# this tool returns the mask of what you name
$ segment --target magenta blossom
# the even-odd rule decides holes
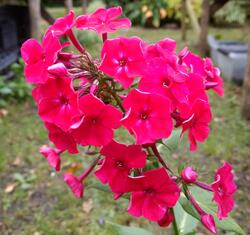
[[[71,79],[64,77],[59,78],[51,79],[44,84],[39,85],[33,92],[33,96],[38,103],[38,112],[42,120],[51,123],[53,123],[59,127],[64,131],[68,131],[69,128],[72,124],[72,120],[74,117],[79,115],[77,95],[73,89],[71,83]]]
[[[214,192],[213,200],[217,203],[218,207],[218,211],[217,212],[219,219],[222,219],[227,217],[228,215],[232,210],[234,206],[234,201],[233,196],[236,191],[237,188],[234,181],[234,176],[232,172],[232,167],[229,163],[225,162],[217,171],[215,175],[215,180],[211,185]]]
[[[75,141],[69,131],[67,132],[63,131],[62,129],[51,123],[46,122],[45,125],[49,132],[48,135],[49,139],[54,143],[56,147],[62,150],[68,150],[69,153],[73,154],[78,153],[77,146],[76,142]]]
[[[122,114],[119,110],[114,107],[110,105],[105,104],[99,99],[91,94],[89,94],[84,96],[79,99],[79,108],[81,115],[80,120],[71,126],[73,136],[76,142],[84,146],[88,145],[92,145],[100,147],[106,145],[112,140],[113,136],[113,129],[120,127],[120,119],[122,118]]]
[[[64,180],[70,188],[74,195],[78,198],[82,198],[84,193],[84,186],[80,179],[79,179],[75,176],[69,173],[65,173],[64,176]]]
[[[56,20],[53,25],[52,24],[49,28],[50,31],[53,31],[56,36],[62,36],[66,34],[67,34],[68,31],[71,30],[75,23],[74,17],[75,19],[75,14],[73,10],[71,10],[66,16],[56,19]]]
[[[100,8],[93,13],[88,15],[84,15],[77,17],[76,22],[76,26],[78,29],[82,29],[84,30],[88,29],[96,31],[98,34],[102,34],[116,31],[117,29],[124,28],[130,28],[131,26],[131,22],[128,18],[124,18],[116,19],[121,16],[122,12],[122,8],[120,7],[113,7],[108,9]]]
[[[25,63],[25,68],[24,72],[26,79],[29,83],[36,83],[34,84],[45,83],[49,77],[48,73],[47,68],[51,65],[56,62],[58,52],[61,50],[61,45],[59,40],[53,33],[49,32],[43,38],[41,45],[34,39],[29,39],[22,45],[21,50],[21,54],[23,59]]]
[[[202,142],[206,139],[207,139],[210,131],[209,126],[209,124],[212,118],[212,116],[209,104],[206,101],[199,99],[192,104],[190,114],[189,112],[189,115],[186,109],[184,109],[180,111],[181,115],[185,116],[188,114],[189,117],[182,123],[182,134],[186,131],[188,130],[188,136],[190,143],[190,150],[192,151],[196,150],[197,145],[197,141]]]
[[[181,175],[182,180],[183,180],[187,183],[195,183],[197,179],[198,175],[197,172],[191,167],[190,166],[186,167],[186,168],[182,170]]]
[[[121,124],[127,128],[131,132],[135,135],[137,144],[143,144],[152,143],[157,140],[163,138],[167,138],[171,134],[173,127],[172,120],[170,114],[170,104],[169,99],[159,95],[144,92],[134,89],[128,95],[123,102],[123,105],[127,111],[125,117],[121,120]]]
[[[158,94],[166,96],[171,100],[173,104],[173,109],[178,102],[187,103],[188,99],[189,91],[186,82],[187,76],[175,69],[167,63],[164,59],[157,58],[152,60],[147,68],[145,73],[139,83],[139,88],[140,90]]]
[[[44,146],[41,146],[39,151],[47,160],[50,166],[56,170],[56,171],[60,171],[60,164],[61,162],[60,155],[62,152],[62,150],[52,148],[46,145],[42,145]]]
[[[145,172],[140,185],[140,190],[131,193],[130,204],[128,210],[129,213],[137,217],[142,216],[152,221],[156,222],[162,219],[166,213],[168,209],[174,206],[178,200],[180,195],[180,190],[178,186],[169,176],[164,168],[157,168],[159,169],[152,170]]]
[[[109,183],[112,191],[116,193],[122,193],[130,191],[130,185],[129,185],[131,181],[128,176],[129,176],[130,172],[133,168],[143,168],[146,163],[146,154],[141,148],[141,146],[137,145],[129,145],[127,146],[114,141],[113,141],[102,148],[100,152],[105,157],[99,169],[94,173],[100,180],[103,184]]]
[[[132,83],[135,77],[139,76],[144,72],[145,62],[142,50],[142,42],[139,38],[135,37],[129,38],[121,37],[114,39],[110,40],[106,40],[103,46],[101,54],[102,62],[99,69],[106,74],[114,78],[114,79],[122,84],[124,88],[128,88]]]

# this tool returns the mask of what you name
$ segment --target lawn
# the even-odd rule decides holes
[[[166,234],[166,231],[142,219],[134,219],[126,213],[127,201],[123,199],[116,202],[112,199],[111,195],[91,188],[87,189],[83,200],[75,199],[62,180],[62,175],[58,175],[49,168],[45,159],[37,152],[40,145],[48,143],[46,132],[36,113],[36,107],[32,101],[20,104],[12,104],[7,108],[8,112],[7,116],[0,118],[0,221],[0,231],[6,231],[2,234],[23,235],[58,235],[65,235],[96,234],[109,235],[113,234],[108,222],[110,221],[121,224],[145,227],[157,234]],[[250,192],[250,124],[242,119],[240,113],[241,88],[225,82],[225,94],[224,98],[219,98],[211,91],[210,98],[213,109],[213,119],[211,135],[205,143],[199,145],[198,151],[191,154],[184,139],[174,153],[170,153],[168,149],[161,149],[170,165],[177,161],[180,162],[184,161],[196,167],[199,172],[203,172],[201,177],[208,182],[212,180],[213,172],[220,166],[222,158],[234,164],[238,189],[236,196],[236,208],[234,212],[235,218],[248,234],[250,234],[249,214]],[[156,41],[164,37],[171,37],[179,41],[178,48],[188,45],[193,48],[194,38],[191,29],[188,33],[188,43],[180,42],[180,30],[166,29],[151,29],[133,28],[128,32],[122,32],[123,35],[137,35],[150,42]],[[91,158],[83,155],[69,157],[64,161],[63,170],[70,170],[75,173],[80,169],[86,167]],[[217,29],[213,28],[209,31],[224,38],[247,40],[250,36],[244,29]],[[90,40],[82,40],[91,46],[91,51],[98,55],[96,50],[99,40],[91,33]],[[63,14],[63,9],[49,9],[58,16]],[[71,158],[79,163],[72,164]],[[123,134],[119,133],[119,138],[124,138]],[[87,187],[94,182],[90,180]]]

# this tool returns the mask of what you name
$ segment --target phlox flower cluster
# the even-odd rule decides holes
[[[68,172],[64,172],[64,180],[78,199],[84,196],[84,181],[92,172],[102,184],[107,184],[116,200],[129,192],[130,200],[127,212],[136,217],[142,216],[149,220],[156,222],[161,226],[168,226],[173,220],[172,208],[176,205],[182,190],[200,215],[200,219],[204,226],[213,233],[216,233],[216,226],[212,215],[206,213],[198,204],[188,188],[191,184],[214,193],[213,201],[218,205],[218,217],[223,220],[234,207],[233,195],[236,189],[233,179],[232,166],[227,162],[215,173],[215,180],[211,185],[198,181],[198,174],[192,167],[188,166],[178,175],[174,174],[157,149],[157,145],[169,137],[175,128],[181,129],[180,138],[187,133],[191,152],[197,149],[197,142],[203,142],[209,137],[209,124],[213,120],[207,91],[212,90],[220,96],[224,94],[219,69],[215,67],[209,58],[202,58],[185,48],[178,53],[176,49],[176,42],[168,37],[153,44],[148,43],[137,37],[119,37],[108,39],[108,34],[122,28],[128,28],[132,25],[128,18],[121,18],[122,11],[120,7],[106,9],[99,9],[92,14],[77,16],[72,10],[66,16],[58,19],[48,29],[42,39],[41,43],[34,39],[29,39],[22,45],[21,52],[25,65],[24,72],[27,82],[34,84],[32,94],[38,108],[38,113],[48,132],[48,137],[55,147],[43,146],[39,150],[47,160],[50,166],[60,173],[62,153],[76,154],[85,149],[85,153],[93,156],[93,162],[81,175],[77,176]],[[93,58],[84,46],[80,44],[75,35],[73,30],[91,30],[102,36],[103,43],[99,58]],[[115,131],[120,128],[125,128],[133,139],[133,143],[119,143],[115,137]],[[69,52],[68,47],[71,43],[75,47],[75,51]],[[69,41],[62,43],[61,38],[66,36]]]

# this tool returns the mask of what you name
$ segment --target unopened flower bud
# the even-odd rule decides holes
[[[186,167],[181,173],[181,178],[187,183],[192,183],[196,182],[198,175],[196,171],[191,167]]]
[[[205,226],[204,227],[208,229],[211,233],[216,234],[216,227],[213,216],[209,214],[206,214],[202,215],[201,219],[201,223]]]
[[[56,63],[58,64],[54,64],[49,67],[47,68],[49,69],[47,69],[49,73],[55,76],[59,76],[58,77],[67,75],[67,70],[64,64],[62,63]]]

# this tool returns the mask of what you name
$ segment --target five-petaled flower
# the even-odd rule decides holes
[[[109,183],[111,190],[116,193],[123,193],[131,191],[132,184],[133,179],[129,178],[130,171],[133,169],[144,168],[146,161],[146,154],[141,148],[141,146],[137,145],[127,145],[129,146],[113,141],[102,148],[100,152],[105,157],[100,168],[96,170],[95,174],[102,183]]]
[[[130,204],[128,210],[129,213],[137,217],[142,216],[152,221],[156,222],[162,219],[169,208],[174,207],[178,200],[180,195],[180,190],[177,184],[170,178],[168,174],[164,168],[160,168],[148,171],[144,173],[144,175],[140,181],[139,190],[132,192],[130,200]]]
[[[76,141],[78,143],[83,146],[90,145],[99,147],[103,146],[107,144],[112,140],[113,136],[113,129],[117,129],[120,125],[120,119],[122,118],[122,114],[119,110],[112,106],[104,103],[99,99],[91,94],[89,94],[84,96],[79,99],[79,104],[80,116],[76,122],[71,126],[71,131],[72,135]]]
[[[163,138],[167,138],[172,132],[173,126],[172,120],[170,114],[170,103],[169,99],[159,95],[150,93],[142,92],[138,90],[134,89],[128,95],[123,102],[123,105],[127,111],[125,117],[121,120],[121,124],[127,128],[131,132],[135,135],[137,144],[143,144],[152,143],[159,139]]]
[[[56,62],[58,52],[61,50],[61,45],[59,39],[52,32],[48,32],[43,38],[41,46],[36,39],[29,39],[22,45],[21,50],[22,57],[25,63],[25,67],[24,72],[26,79],[29,83],[36,83],[34,84],[45,83],[49,79],[49,75],[47,69],[48,67]]]
[[[103,46],[101,54],[102,62],[99,69],[103,72],[122,84],[124,88],[128,88],[132,83],[135,78],[143,74],[145,63],[144,56],[142,50],[142,46],[143,42],[139,38],[135,37],[129,38],[122,37],[110,40],[106,40]]]
[[[234,201],[233,196],[236,191],[237,188],[234,182],[234,176],[232,172],[232,167],[229,163],[225,162],[217,171],[215,175],[215,180],[211,185],[214,192],[213,200],[217,203],[218,207],[218,211],[217,212],[219,219],[222,219],[227,217],[228,215],[232,210],[234,206]]]
[[[122,8],[120,7],[113,7],[108,9],[100,8],[93,13],[92,14],[79,16],[76,20],[76,28],[84,30],[88,29],[96,31],[98,34],[102,34],[116,31],[117,29],[124,28],[130,28],[131,26],[131,22],[128,18],[124,18],[116,19],[121,16],[122,12]]]

